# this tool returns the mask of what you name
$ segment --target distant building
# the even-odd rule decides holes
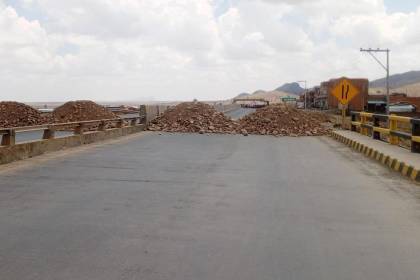
[[[395,113],[401,115],[417,116],[420,115],[420,97],[409,97],[404,93],[394,93],[390,95],[390,113]],[[385,113],[386,111],[386,95],[370,95],[368,102],[368,112]]]

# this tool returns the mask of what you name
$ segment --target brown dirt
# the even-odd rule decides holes
[[[242,118],[239,122],[239,128],[243,134],[247,134],[285,136],[316,136],[328,134],[329,130],[324,124],[329,121],[328,120],[327,116],[321,113],[313,112],[307,112],[288,107],[282,104],[278,104],[259,109],[254,113]]]
[[[3,101],[5,102],[0,102],[0,127],[5,128],[18,127],[40,125],[46,123],[47,119],[37,110],[29,106],[22,103],[7,101]]]
[[[191,133],[236,133],[237,122],[236,123],[222,113],[218,112],[211,106],[207,104],[198,102],[188,102],[186,103],[182,103],[174,107],[168,109],[163,115],[152,121],[149,127],[149,130],[154,131],[178,132]]]
[[[119,117],[107,109],[106,108],[91,101],[72,101],[66,103],[59,107],[54,110],[52,114],[54,121],[60,123],[71,122],[84,121],[106,119],[114,119]]]

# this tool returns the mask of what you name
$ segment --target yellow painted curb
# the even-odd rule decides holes
[[[350,148],[359,152],[372,159],[376,160],[390,169],[399,173],[403,176],[408,177],[412,180],[416,182],[420,183],[420,170],[414,169],[414,167],[406,164],[402,162],[397,159],[393,158],[365,145],[354,140],[338,134],[333,132],[330,136],[335,139],[350,147]]]

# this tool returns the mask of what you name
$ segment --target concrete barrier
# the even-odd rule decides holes
[[[146,115],[146,119],[147,123],[148,123],[156,118],[165,112],[170,106],[164,105],[146,105],[145,107]]]
[[[381,164],[388,168],[401,174],[402,176],[407,177],[416,182],[420,184],[420,164],[413,164],[418,162],[412,160],[412,154],[406,150],[405,157],[402,148],[400,152],[398,147],[394,146],[389,146],[387,150],[384,150],[384,147],[378,148],[379,143],[373,143],[377,145],[376,146],[369,144],[365,141],[363,144],[360,139],[349,137],[351,136],[343,135],[339,131],[335,131],[331,133],[331,137],[340,142],[341,142],[357,152],[362,153],[366,157],[376,161]],[[397,153],[391,153],[392,149],[399,152]],[[369,140],[372,141],[377,141],[375,140]]]
[[[144,131],[146,125],[138,125],[111,129],[103,131],[86,132],[86,133],[80,135],[76,135],[60,138],[49,139],[24,143],[8,146],[0,146],[0,164],[5,164],[20,160],[34,157],[49,152],[59,151],[65,148],[69,148],[83,145],[105,140],[112,139],[139,132]]]

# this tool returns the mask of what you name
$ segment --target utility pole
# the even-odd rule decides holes
[[[390,50],[388,49],[371,49],[373,48],[365,49],[361,48],[360,51],[369,53],[382,67],[386,72],[386,114],[389,115],[390,111],[390,81],[389,83],[390,69],[389,63],[390,57]],[[376,57],[375,53],[386,53],[386,65],[385,65]]]
[[[297,81],[297,83],[304,83],[305,87],[304,96],[304,108],[306,111],[307,107],[307,81],[305,80],[301,80],[303,81]]]

